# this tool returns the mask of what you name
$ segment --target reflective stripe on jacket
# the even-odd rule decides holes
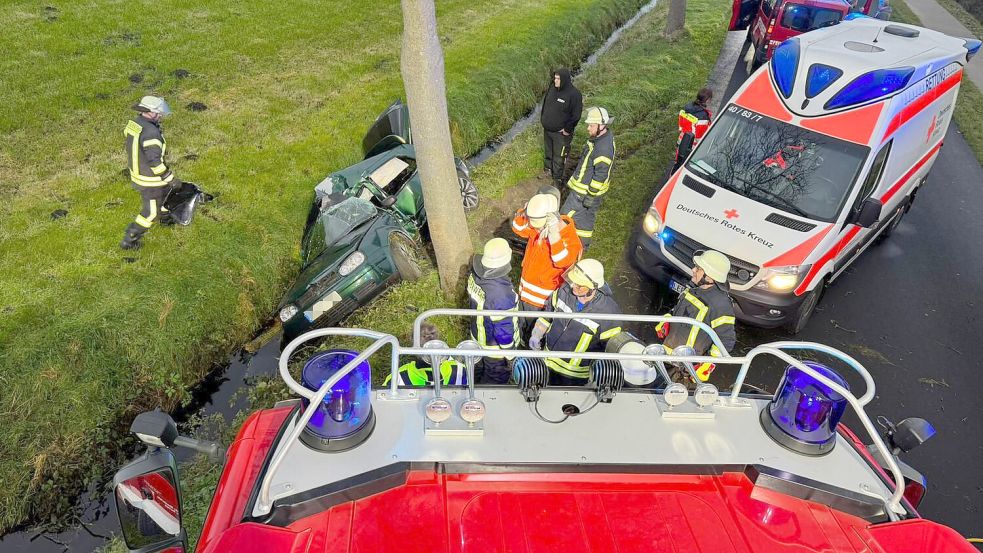
[[[578,300],[569,285],[565,285],[552,295],[544,311],[551,312],[584,313],[586,317],[571,319],[538,319],[538,324],[548,325],[548,330],[543,340],[543,349],[547,351],[571,351],[575,352],[602,351],[604,342],[622,331],[620,323],[616,321],[591,320],[588,314],[595,313],[616,314],[621,313],[621,309],[611,295],[611,291],[605,285],[590,302],[578,308]],[[590,360],[578,359],[546,358],[545,362],[551,369],[564,375],[576,378],[588,378]]]
[[[433,385],[433,368],[421,362],[419,368],[416,361],[411,361],[401,366],[398,373],[398,385],[418,387]],[[442,385],[467,386],[467,370],[462,364],[452,360],[446,360],[441,365]],[[391,381],[391,374],[385,378],[384,385],[389,385]]]
[[[707,288],[697,287],[689,288],[682,294],[672,313],[673,316],[688,317],[707,324],[716,332],[726,350],[730,352],[736,343],[735,316],[732,302],[727,290],[719,285]],[[722,352],[714,345],[709,335],[695,326],[678,323],[672,323],[664,343],[669,348],[675,348],[684,345],[693,347],[697,355],[721,356]]]
[[[483,278],[472,272],[467,283],[467,290],[471,309],[513,311],[518,311],[518,297],[508,277],[490,278]],[[518,339],[518,318],[505,316],[493,317],[478,316],[470,322],[470,335],[485,349],[514,349]],[[504,356],[493,356],[500,359]]]
[[[575,192],[582,195],[601,196],[608,191],[611,172],[615,155],[615,144],[612,130],[608,128],[604,135],[588,140],[578,165],[568,182],[568,187]]]
[[[677,144],[681,141],[684,134],[691,132],[694,136],[693,146],[695,147],[705,135],[710,125],[712,116],[710,112],[705,108],[694,103],[689,103],[679,113],[678,125],[679,131],[679,136]]]
[[[167,185],[174,179],[174,175],[168,168],[164,161],[164,157],[166,150],[166,143],[160,128],[158,124],[139,115],[128,122],[124,130],[125,140],[124,144],[131,181],[139,186],[158,187]]]
[[[560,219],[564,224],[560,231],[559,243],[550,243],[545,229],[541,237],[539,230],[531,227],[523,210],[519,209],[512,222],[512,229],[515,234],[528,240],[523,258],[519,292],[519,296],[522,301],[537,307],[543,307],[553,292],[563,284],[562,274],[579,259],[583,251],[583,247],[572,218],[561,214]]]

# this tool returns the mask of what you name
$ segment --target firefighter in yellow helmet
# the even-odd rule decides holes
[[[608,191],[615,152],[614,134],[608,126],[613,121],[604,107],[593,107],[588,109],[586,118],[588,138],[579,163],[567,184],[571,191],[559,212],[572,217],[584,247],[588,247],[593,235],[595,220],[604,195]]]
[[[682,293],[671,315],[691,318],[707,324],[716,332],[728,353],[736,345],[735,314],[729,293],[728,276],[731,265],[726,255],[714,250],[709,250],[694,256],[694,266],[691,281],[693,286],[689,287]],[[710,355],[716,357],[723,354],[712,341],[709,335],[695,326],[662,322],[656,326],[657,333],[668,350],[684,345],[694,348],[696,355]],[[697,367],[697,375],[705,382],[714,368],[714,364],[706,363]]]
[[[120,247],[125,250],[138,249],[141,245],[141,238],[154,223],[159,221],[168,214],[163,205],[168,193],[180,183],[165,162],[166,144],[161,128],[161,120],[172,112],[164,98],[153,96],[145,96],[132,108],[139,113],[128,122],[124,130],[125,142],[125,152],[133,188],[140,193],[142,204],[141,212],[127,227]]]

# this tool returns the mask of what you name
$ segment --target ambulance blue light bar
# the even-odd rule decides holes
[[[806,97],[810,99],[827,89],[829,86],[843,75],[843,71],[838,68],[818,63],[810,66],[807,77],[806,88]]]
[[[791,39],[785,41],[778,46],[774,51],[771,62],[772,74],[779,89],[785,98],[789,98],[791,96],[798,67],[800,55],[799,39]]]
[[[902,68],[882,69],[869,72],[858,77],[848,84],[829,100],[825,105],[825,109],[833,109],[862,104],[894,93],[905,88],[915,71],[915,67],[900,67]]]
[[[874,19],[869,16],[860,12],[853,12],[844,17],[843,21],[851,21],[857,19],[863,18]]]
[[[980,51],[982,42],[976,39],[966,39],[964,45],[967,50],[967,62]]]

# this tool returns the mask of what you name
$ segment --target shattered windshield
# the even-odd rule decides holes
[[[726,110],[691,156],[686,168],[714,184],[781,210],[812,219],[830,222],[835,220],[869,150],[865,147],[778,121],[732,104]]]
[[[304,262],[308,263],[321,254],[327,246],[334,243],[364,223],[372,219],[377,213],[376,208],[368,201],[355,197],[349,197],[327,208],[322,215],[320,221],[308,235],[303,246]]]

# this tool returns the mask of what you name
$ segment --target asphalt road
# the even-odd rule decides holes
[[[895,421],[915,415],[935,424],[937,436],[901,458],[926,475],[930,490],[920,509],[922,516],[947,524],[968,537],[983,537],[983,427],[979,424],[983,414],[983,281],[983,170],[954,124],[949,130],[927,184],[893,236],[870,248],[830,287],[809,324],[795,339],[819,342],[836,347],[856,357],[873,375],[878,392],[868,409],[870,416],[883,415]],[[627,312],[665,313],[674,299],[653,291],[652,284],[632,278],[625,284],[635,289],[616,295]],[[785,332],[739,326],[739,349],[790,337]],[[771,391],[776,387],[782,371],[775,367],[750,371],[749,381]],[[724,97],[728,99],[748,75],[739,61]],[[729,383],[726,371],[713,377]],[[858,422],[845,421],[856,431],[862,430]],[[858,391],[860,380],[848,379]]]

